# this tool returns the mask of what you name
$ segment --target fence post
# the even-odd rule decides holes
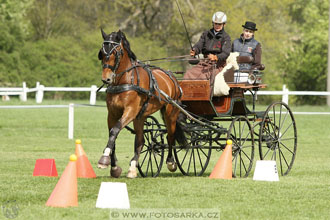
[[[91,87],[90,100],[90,105],[95,105],[96,103],[96,96],[97,86],[96,85],[92,85]]]
[[[283,84],[283,89],[282,102],[286,103],[287,105],[289,101],[289,93],[288,95],[289,90],[287,89],[285,84]]]
[[[39,84],[41,83],[39,82],[37,82],[36,87],[37,91],[36,92],[36,103],[42,103],[44,92],[44,86]]]
[[[69,105],[69,113],[68,128],[68,139],[73,139],[74,131],[74,105],[75,104],[71,103]]]
[[[23,82],[23,86],[21,95],[19,96],[21,101],[25,102],[26,100],[27,102],[27,90],[28,90],[26,86],[26,82]]]

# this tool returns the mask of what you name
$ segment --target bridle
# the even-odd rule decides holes
[[[102,45],[102,50],[106,57],[107,62],[108,61],[112,53],[115,51],[115,62],[114,66],[102,62],[103,69],[109,68],[110,69],[111,69],[114,74],[115,74],[119,66],[121,58],[123,54],[123,51],[121,45],[121,41],[119,42],[117,42],[109,40],[104,40],[103,44]],[[108,43],[111,49],[109,52],[106,51],[105,46]],[[118,49],[119,47],[119,51]]]

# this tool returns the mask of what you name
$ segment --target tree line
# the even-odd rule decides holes
[[[34,87],[37,80],[46,86],[88,86],[92,84],[101,85],[100,74],[102,69],[97,55],[102,43],[100,28],[104,29],[106,33],[121,30],[125,33],[132,47],[139,60],[144,60],[189,54],[190,47],[175,0],[166,1],[158,0],[49,0],[0,0],[0,86],[20,86],[22,81],[26,81],[29,87]],[[200,0],[178,0],[185,20],[191,41],[195,44],[203,31],[211,28],[211,19],[214,12],[223,11],[227,14],[228,20],[225,29],[234,41],[242,32],[242,25],[247,20],[256,22],[258,30],[255,37],[262,45],[263,50],[262,61],[266,66],[263,81],[268,84],[269,89],[279,90],[285,84],[292,90],[309,90],[324,91],[326,86],[328,23],[328,14],[329,2],[325,0],[225,0],[220,1]],[[190,66],[187,62],[160,62],[154,64],[166,69],[174,71],[183,71]],[[322,98],[300,96],[295,99],[295,103],[314,103],[321,104],[325,102]],[[79,98],[87,95],[80,95],[68,94],[69,98]]]

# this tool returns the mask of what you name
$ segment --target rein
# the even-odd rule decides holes
[[[166,60],[179,59],[183,58],[192,57],[189,55],[184,55],[180,56],[176,56],[170,57],[160,58],[152,59],[141,61],[142,62],[148,62],[153,61]]]

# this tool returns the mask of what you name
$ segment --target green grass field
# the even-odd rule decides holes
[[[4,206],[9,202],[16,203],[19,208],[17,219],[110,219],[109,210],[95,208],[96,200],[101,182],[123,182],[127,184],[131,209],[161,209],[166,208],[189,209],[217,209],[221,214],[221,219],[329,219],[330,177],[330,135],[329,131],[330,119],[329,115],[295,115],[298,132],[298,146],[296,158],[293,168],[288,176],[281,177],[279,182],[252,181],[253,171],[248,178],[227,180],[210,180],[208,177],[220,155],[217,151],[212,152],[212,159],[203,177],[187,177],[182,175],[179,170],[172,174],[164,166],[159,177],[155,178],[142,178],[130,179],[126,178],[129,162],[133,154],[133,136],[124,129],[117,139],[117,155],[123,171],[121,178],[117,179],[109,178],[109,170],[99,170],[95,167],[107,141],[106,108],[102,107],[75,107],[74,139],[82,139],[82,145],[99,178],[93,179],[78,179],[78,193],[79,207],[71,208],[53,208],[44,206],[60,177],[32,177],[33,171],[36,159],[43,158],[55,158],[57,170],[60,176],[69,161],[69,157],[75,150],[74,140],[68,140],[68,110],[64,108],[50,109],[0,109],[0,200],[2,207],[0,219],[6,219]],[[329,107],[305,106],[303,107],[292,107],[293,111],[330,111]],[[67,104],[69,101],[47,101],[42,104]],[[0,105],[15,105],[23,103],[14,100],[9,102],[1,102]],[[31,101],[23,104],[35,104]]]

